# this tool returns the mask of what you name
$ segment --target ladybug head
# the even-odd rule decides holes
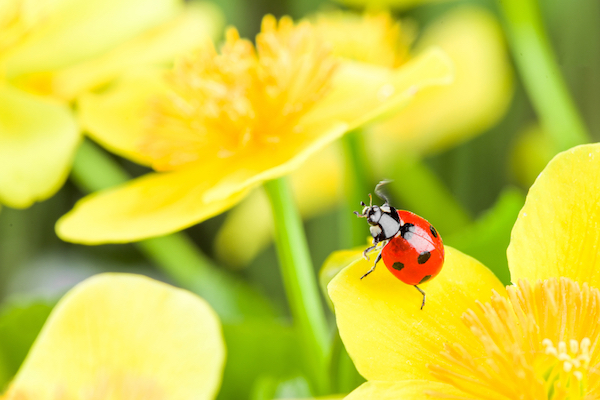
[[[401,225],[397,210],[387,204],[387,200],[382,206],[372,205],[372,197],[369,193],[370,203],[368,206],[363,202],[360,203],[363,208],[362,213],[354,212],[359,218],[365,218],[370,226],[370,232],[373,238],[377,241],[387,240],[393,237],[399,230]]]

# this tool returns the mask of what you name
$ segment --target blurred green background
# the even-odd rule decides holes
[[[168,282],[173,281],[143,255],[134,244],[86,246],[61,242],[54,233],[54,223],[84,195],[73,182],[69,181],[54,197],[24,210],[5,208],[0,212],[0,297],[2,304],[0,315],[0,382],[6,382],[15,372],[56,300],[68,289],[86,277],[104,271],[118,271],[140,273]],[[508,111],[496,125],[473,139],[446,151],[426,157],[425,162],[476,222],[472,225],[456,228],[446,235],[440,231],[446,242],[483,261],[508,284],[505,252],[510,236],[510,230],[532,179],[548,159],[544,136],[536,127],[538,120],[519,76],[516,72],[514,94]],[[299,359],[292,332],[287,323],[288,308],[274,248],[271,244],[247,268],[231,270],[230,274],[248,282],[269,299],[274,309],[272,321],[224,321],[224,331],[228,349],[228,360],[220,399],[265,398],[272,396],[296,396],[308,393],[295,360]],[[540,4],[548,33],[564,78],[594,141],[600,136],[600,22],[600,3],[596,0],[541,0]],[[238,28],[242,36],[253,38],[260,29],[260,22],[264,14],[289,15],[296,19],[319,10],[343,6],[338,3],[314,0],[255,1],[223,0],[214,2],[224,11],[227,23]],[[332,252],[341,248],[338,220],[344,207],[304,221],[315,268],[319,268]],[[417,21],[418,26],[424,26],[452,9],[465,4],[476,4],[488,9],[502,21],[496,1],[448,1],[421,5],[411,9],[396,12],[396,16]],[[213,260],[215,237],[228,214],[222,214],[184,231]],[[142,175],[147,169],[117,157],[110,156],[134,176]],[[350,376],[339,390],[350,390],[359,380]],[[403,201],[391,195],[397,208],[407,208]],[[376,177],[372,184],[383,177]]]

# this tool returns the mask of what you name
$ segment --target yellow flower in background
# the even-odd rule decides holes
[[[405,9],[417,6],[422,4],[433,3],[446,2],[450,0],[335,0],[341,3],[351,6],[356,7],[366,8],[370,10],[387,9],[391,8],[398,9]]]
[[[334,55],[344,58],[392,68],[398,67],[408,61],[410,48],[415,36],[415,28],[408,23],[402,23],[392,18],[390,14],[386,12],[357,14],[351,12],[335,11],[316,14],[314,18],[316,28],[332,46]]]
[[[102,399],[123,400],[214,399],[220,383],[225,357],[225,350],[218,318],[208,304],[194,294],[145,277],[126,274],[103,274],[91,278],[78,285],[65,295],[53,310],[20,369],[3,398],[7,400],[98,400]]]
[[[408,22],[396,22],[386,13],[360,15],[348,12],[333,12],[317,14],[314,18],[316,27],[332,45],[336,56],[390,68],[397,68],[433,46],[441,47],[452,59],[456,77],[450,85],[426,87],[401,110],[365,128],[365,141],[372,164],[377,168],[376,175],[389,177],[389,171],[394,171],[399,155],[414,157],[453,146],[483,132],[497,122],[505,112],[512,96],[512,76],[500,26],[491,13],[476,7],[463,7],[444,14],[425,29],[420,39],[412,47],[415,28]],[[242,267],[255,258],[271,241],[272,219],[256,210],[269,210],[267,198],[260,190],[229,213],[215,243],[217,256],[226,264],[236,267]],[[307,161],[307,165],[291,176],[296,200],[305,219],[332,210],[343,194],[344,171],[342,149],[330,148]],[[240,226],[246,227],[242,232]]]
[[[359,278],[372,265],[362,260],[356,261],[337,275],[329,285],[329,293],[334,304],[341,336],[359,371],[368,381],[349,395],[346,399],[421,399],[425,398],[514,399],[591,399],[600,397],[600,289],[598,249],[600,242],[600,216],[597,199],[600,193],[600,144],[579,146],[556,156],[540,175],[530,190],[525,204],[513,229],[508,258],[513,284],[505,289],[497,278],[480,263],[452,248],[447,248],[445,267],[438,277],[425,285],[427,305],[419,311],[420,294],[391,276],[386,269],[380,267],[366,279]]]
[[[452,59],[455,66],[455,81],[446,87],[427,88],[405,108],[392,117],[372,126],[367,143],[374,160],[385,170],[397,156],[397,152],[409,149],[412,154],[419,155],[447,149],[465,141],[495,125],[505,113],[512,97],[512,72],[500,25],[491,13],[476,7],[461,7],[445,14],[428,26],[412,51],[417,54],[433,45],[441,47]],[[377,144],[386,142],[386,147]]]
[[[262,31],[257,37],[256,49],[249,40],[240,39],[235,29],[228,30],[225,44],[219,54],[209,42],[202,51],[184,58],[166,76],[163,70],[139,71],[103,93],[83,96],[80,106],[83,123],[94,139],[117,153],[153,167],[157,171],[123,185],[88,196],[58,222],[56,231],[65,240],[87,243],[118,242],[132,241],[177,231],[211,217],[233,206],[264,181],[285,175],[297,169],[308,157],[337,139],[347,131],[407,102],[423,87],[451,81],[451,66],[444,54],[436,50],[429,51],[396,71],[369,65],[339,61],[308,21],[295,24],[287,17],[278,22],[270,15],[263,19]]]
[[[106,83],[126,69],[143,64],[168,62],[175,55],[198,46],[198,36],[213,34],[220,21],[220,15],[214,7],[203,3],[187,6],[180,0],[5,0],[0,3],[0,202],[12,207],[23,208],[51,196],[58,190],[66,178],[72,158],[80,138],[80,132],[68,102],[82,92]]]

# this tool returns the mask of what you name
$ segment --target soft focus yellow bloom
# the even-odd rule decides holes
[[[443,53],[434,50],[416,58],[397,71],[375,66],[353,63],[340,63],[331,53],[329,46],[307,21],[296,25],[287,17],[278,22],[271,16],[266,16],[255,47],[248,40],[240,39],[235,29],[230,29],[220,54],[208,42],[201,52],[183,59],[166,76],[160,71],[138,74],[102,94],[87,96],[81,100],[82,120],[95,139],[117,153],[149,165],[158,171],[121,186],[89,196],[78,203],[74,209],[58,222],[57,231],[64,240],[91,243],[132,241],[180,230],[222,212],[240,201],[250,190],[263,182],[293,172],[311,155],[337,139],[345,132],[407,102],[423,87],[450,82],[451,66]]]
[[[220,325],[215,313],[204,301],[195,295],[145,277],[125,274],[104,274],[88,279],[67,293],[54,309],[3,399],[12,400],[126,400],[211,399],[215,397],[220,383],[225,354]]]
[[[597,202],[600,191],[600,144],[576,147],[555,157],[530,189],[526,203],[514,227],[508,253],[511,278],[515,284],[506,288],[483,265],[454,249],[448,247],[446,263],[439,276],[422,286],[427,294],[427,303],[423,311],[419,310],[420,294],[413,288],[393,278],[382,265],[362,281],[360,277],[372,264],[363,260],[356,261],[334,278],[329,285],[329,292],[335,307],[340,334],[359,371],[369,381],[350,394],[349,399],[393,399],[453,398],[476,399],[591,399],[600,397],[600,290],[600,260],[597,256],[600,243],[600,217]]]
[[[511,156],[510,164],[512,176],[517,182],[526,187],[530,186],[555,154],[555,147],[551,138],[537,123],[524,128],[519,134],[514,143]]]
[[[361,7],[365,7],[368,9],[386,9],[391,8],[400,9],[404,9],[420,5],[420,4],[442,2],[449,0],[337,0],[338,2],[346,4],[352,6]]]
[[[125,69],[142,64],[167,62],[175,55],[198,46],[197,36],[213,33],[219,20],[219,14],[214,8],[203,4],[188,7],[180,0],[3,0],[0,5],[0,201],[12,207],[26,207],[53,194],[62,184],[68,173],[70,163],[80,138],[76,120],[67,103],[82,92],[108,82]]]
[[[396,159],[398,152],[408,149],[413,153],[423,154],[446,149],[465,141],[493,126],[506,112],[512,96],[512,74],[501,28],[493,15],[483,9],[475,7],[461,7],[445,14],[427,28],[413,50],[417,54],[433,45],[441,47],[453,60],[455,67],[455,81],[446,87],[428,88],[409,105],[394,116],[374,126],[370,133],[368,142],[374,160],[389,165]],[[386,146],[377,145],[386,142]]]
[[[409,25],[407,30],[406,24],[401,25],[399,21],[394,20],[389,13],[381,12],[376,14],[366,13],[362,15],[349,12],[336,11],[317,14],[314,19],[316,28],[331,45],[336,56],[391,68],[399,67],[408,60],[410,46],[415,35],[414,28]]]
[[[455,79],[450,85],[425,87],[406,107],[388,118],[368,127],[364,141],[379,176],[387,176],[393,170],[400,154],[414,155],[445,149],[483,132],[498,121],[508,106],[512,92],[511,72],[500,26],[491,13],[475,7],[464,7],[445,14],[425,29],[420,40],[411,48],[415,29],[408,23],[395,21],[386,13],[360,15],[348,12],[334,12],[318,14],[314,19],[316,27],[332,45],[336,56],[390,68],[399,66],[434,46],[439,46],[452,58],[455,71]],[[269,205],[262,194],[257,194],[232,210],[218,235],[216,243],[217,254],[228,264],[239,267],[252,260],[271,241],[272,221],[254,210],[268,209]],[[309,218],[329,210],[338,203],[343,191],[343,150],[336,148],[313,157],[307,166],[291,177],[297,189],[295,195],[304,217]],[[312,186],[301,183],[311,182]],[[239,226],[247,227],[242,231]]]

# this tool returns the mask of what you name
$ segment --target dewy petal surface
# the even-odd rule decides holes
[[[399,381],[370,381],[363,384],[343,399],[348,400],[418,400],[438,398],[440,397],[429,397],[428,393],[433,392],[446,394],[451,398],[462,398],[458,397],[465,394],[448,384],[426,380],[401,380]]]
[[[334,304],[337,322],[342,339],[359,372],[368,380],[393,381],[411,379],[433,379],[427,367],[430,363],[447,365],[448,363],[440,354],[445,342],[469,344],[472,339],[470,331],[460,322],[461,315],[469,308],[474,307],[476,300],[487,301],[494,289],[500,293],[506,293],[502,283],[484,266],[474,259],[446,246],[446,261],[441,272],[436,278],[420,286],[427,294],[426,306],[420,311],[421,294],[413,287],[398,280],[381,264],[369,275],[361,280],[361,276],[370,269],[375,255],[368,261],[362,259],[352,264],[337,275],[328,286],[329,294]]]
[[[7,55],[5,67],[9,78],[30,73],[54,70],[80,62],[90,57],[96,56],[148,29],[169,19],[184,6],[180,0],[90,0],[85,1],[75,0],[60,0],[53,2],[47,13],[38,25],[34,26],[26,39],[17,46]]]
[[[132,400],[213,399],[220,382],[225,353],[219,322],[213,310],[203,300],[189,292],[140,276],[125,274],[103,274],[88,279],[71,290],[59,303],[53,311],[9,389],[6,399],[47,400],[63,399],[68,400]]]
[[[21,208],[30,206],[33,202],[47,198],[58,190],[66,178],[75,150],[80,139],[79,131],[74,117],[67,106],[41,97],[35,96],[6,85],[0,87],[0,202],[12,207]]]
[[[110,242],[128,242],[162,235],[186,228],[202,220],[207,219],[224,211],[229,208],[247,194],[247,190],[242,189],[237,192],[229,192],[227,198],[220,198],[209,201],[203,200],[210,187],[216,184],[214,176],[220,167],[205,166],[199,169],[187,170],[165,173],[152,173],[119,186],[92,194],[79,201],[74,208],[57,222],[56,232],[64,240],[88,244],[96,244]]]
[[[512,232],[510,245],[507,252],[512,281],[525,278],[532,281],[554,277],[568,277],[581,284],[586,283],[600,289],[600,143],[578,146],[557,155],[546,167],[532,186]]]
[[[512,92],[512,76],[501,28],[491,13],[475,7],[465,7],[445,14],[426,29],[415,50],[417,53],[432,46],[439,46],[453,61],[455,68],[455,78],[453,84],[427,88],[408,105],[396,115],[373,128],[373,133],[377,139],[373,143],[386,141],[421,152],[444,149],[465,140],[485,130],[497,121],[504,113],[508,106]],[[388,146],[389,151],[396,151],[397,146]],[[373,148],[378,153],[386,149]]]

